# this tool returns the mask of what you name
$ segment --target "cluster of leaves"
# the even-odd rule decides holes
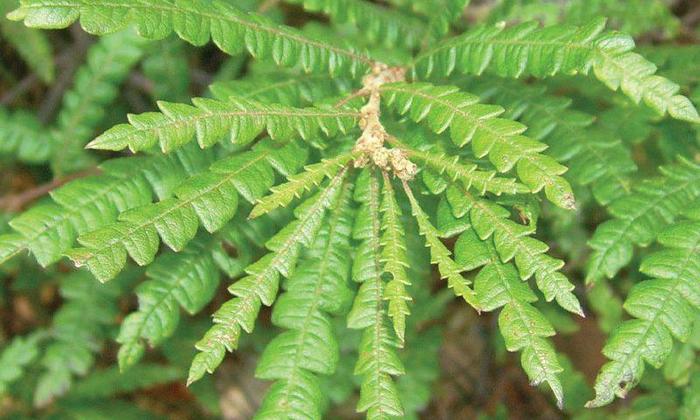
[[[520,354],[520,363],[533,385],[547,385],[557,406],[590,391],[567,359],[557,351],[551,336],[577,328],[571,318],[593,311],[609,338],[603,353],[610,361],[601,369],[587,407],[600,407],[625,394],[641,381],[647,362],[677,388],[686,386],[685,397],[674,399],[674,412],[690,417],[697,412],[698,365],[695,360],[700,314],[700,175],[697,110],[688,95],[698,79],[671,80],[666,74],[687,74],[690,62],[654,46],[649,54],[660,66],[636,52],[633,37],[607,28],[603,13],[616,17],[610,25],[637,34],[659,26],[675,34],[669,9],[656,5],[630,21],[621,16],[621,2],[571,2],[562,15],[524,1],[503,1],[483,23],[467,25],[462,17],[468,0],[390,1],[388,7],[364,0],[289,0],[310,15],[324,14],[331,23],[297,28],[281,24],[283,13],[222,0],[115,0],[107,3],[84,0],[23,0],[7,17],[0,30],[13,43],[25,32],[29,41],[18,52],[46,83],[55,76],[49,42],[36,28],[61,29],[77,22],[88,33],[102,36],[89,49],[84,67],[78,70],[53,125],[25,109],[0,109],[0,151],[6,160],[44,168],[62,185],[29,209],[12,217],[0,233],[0,263],[12,274],[29,263],[28,250],[58,286],[63,302],[45,328],[13,338],[0,354],[0,393],[22,394],[12,387],[27,378],[35,407],[55,406],[68,415],[92,400],[118,411],[110,396],[183,378],[189,364],[188,383],[205,406],[213,385],[205,374],[215,372],[228,352],[246,345],[246,334],[266,338],[257,321],[265,307],[271,307],[271,324],[281,331],[267,341],[257,363],[256,377],[272,382],[260,406],[257,418],[319,418],[352,393],[352,375],[360,387],[355,409],[373,419],[413,416],[428,403],[436,373],[440,330],[422,325],[442,316],[440,308],[451,293],[480,313],[496,311],[503,349]],[[176,103],[188,93],[187,45],[202,47],[210,41],[229,57],[207,96]],[[107,111],[120,100],[120,86],[139,62],[155,105],[122,121]],[[199,333],[192,318],[214,304],[213,324],[182,354],[168,353],[166,343]],[[116,338],[118,367],[94,368],[104,341]],[[119,321],[126,295],[134,288],[138,303]],[[521,10],[537,11],[542,21],[512,22]],[[171,364],[143,362],[159,347]],[[444,290],[431,297],[431,266]],[[381,139],[370,151],[359,146],[369,137]],[[584,249],[588,225],[596,225],[587,253]],[[82,270],[66,274],[64,256]],[[650,401],[667,388],[651,385]],[[652,245],[659,248],[650,254],[635,249]],[[577,401],[565,408],[573,413],[584,404]],[[224,278],[231,296],[218,292]],[[651,279],[638,278],[632,264]],[[620,120],[637,130],[620,130]],[[580,240],[566,241],[573,231]]]

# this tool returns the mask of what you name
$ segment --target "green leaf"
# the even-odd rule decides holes
[[[401,210],[398,204],[390,179],[385,173],[382,193],[382,203],[380,209],[383,215],[382,222],[383,234],[381,238],[381,244],[382,248],[380,261],[384,266],[384,271],[391,275],[391,280],[386,284],[383,299],[388,301],[388,315],[392,318],[394,331],[400,342],[403,346],[405,338],[406,317],[411,313],[407,304],[413,300],[406,289],[412,285],[405,270],[409,267],[401,217]]]
[[[416,200],[408,186],[404,183],[404,188],[411,204],[412,212],[418,223],[420,233],[426,238],[426,245],[430,250],[431,258],[431,262],[437,265],[442,278],[446,278],[448,282],[448,287],[452,289],[456,296],[464,298],[467,303],[478,311],[480,310],[481,306],[474,292],[470,287],[471,281],[461,275],[461,270],[452,258],[450,252],[439,239],[438,232]]]
[[[485,311],[491,311],[503,307],[498,319],[499,327],[509,351],[522,351],[521,364],[534,386],[546,382],[552,391],[560,408],[563,406],[563,390],[558,374],[563,370],[559,363],[554,348],[546,338],[555,335],[554,329],[544,315],[530,304],[538,299],[527,285],[518,279],[518,274],[512,263],[502,262],[492,242],[481,240],[473,229],[467,229],[459,238],[455,248],[456,257],[463,270],[473,270],[483,266],[474,279],[476,296]]]
[[[414,122],[425,122],[431,130],[440,134],[449,128],[452,140],[460,148],[471,141],[473,153],[478,157],[488,156],[499,172],[509,171],[515,166],[519,178],[533,193],[543,189],[548,199],[564,209],[572,209],[575,205],[573,194],[567,181],[560,176],[567,170],[552,158],[540,153],[548,146],[521,135],[527,127],[517,122],[496,117],[504,112],[503,108],[496,106],[479,104],[477,96],[461,92],[456,87],[414,83],[412,84],[388,84],[381,87],[389,105],[402,114],[407,114]]]
[[[4,18],[18,2],[9,0],[2,0],[0,3],[0,16],[4,17],[0,21],[0,33],[5,41],[9,42],[16,50],[21,57],[43,82],[48,84],[54,81],[55,75],[55,66],[53,58],[53,49],[46,34],[41,31],[29,29],[18,23],[12,22]]]
[[[143,61],[141,66],[145,77],[152,83],[152,88],[149,93],[152,99],[156,100],[175,101],[180,101],[189,98],[189,94],[190,81],[192,76],[189,66],[189,58],[187,54],[186,44],[180,40],[173,37],[162,42],[157,43],[157,49],[150,51]]]
[[[425,23],[421,20],[405,14],[395,9],[388,9],[364,0],[290,0],[289,3],[302,5],[304,9],[313,12],[321,12],[329,15],[332,21],[339,24],[350,23],[359,29],[361,34],[374,43],[379,43],[386,47],[403,46],[410,49],[419,45],[427,29]]]
[[[84,146],[94,135],[96,130],[108,114],[106,111],[119,95],[119,86],[128,76],[132,68],[141,59],[147,44],[130,29],[101,38],[88,51],[86,64],[79,68],[73,80],[72,88],[65,93],[61,109],[56,118],[57,122],[50,139],[52,154],[50,161],[53,172],[58,175],[83,169],[94,163],[93,159],[87,155]]]
[[[322,160],[321,162],[304,167],[304,172],[288,177],[288,181],[284,184],[270,188],[271,193],[260,199],[250,213],[249,218],[256,218],[265,214],[279,207],[285,207],[293,200],[302,196],[305,192],[318,187],[323,180],[335,176],[353,157],[353,153],[345,153],[333,158]]]
[[[266,246],[271,252],[246,269],[247,276],[233,284],[228,290],[237,297],[224,303],[214,315],[214,325],[196,345],[199,352],[194,359],[189,372],[188,385],[199,379],[207,372],[212,373],[221,362],[227,350],[231,351],[237,347],[241,329],[249,333],[253,330],[255,320],[262,304],[270,306],[276,297],[279,285],[279,275],[290,277],[302,247],[310,245],[323,220],[325,211],[334,201],[344,182],[346,170],[343,170],[331,180],[328,186],[316,196],[312,197],[296,209],[297,220],[288,225],[267,242]]]
[[[610,1],[592,0],[573,0],[565,5],[566,20],[575,23],[585,23],[598,16],[605,16],[609,18],[613,27],[634,36],[640,36],[655,30],[659,32],[659,35],[665,37],[675,35],[679,28],[680,23],[678,18],[663,0],[616,0]]]
[[[634,246],[647,246],[662,229],[672,223],[676,216],[691,205],[700,195],[700,165],[681,158],[678,163],[661,168],[662,176],[645,180],[635,187],[632,193],[613,202],[608,209],[613,218],[599,225],[589,243],[594,250],[588,262],[586,283],[594,283],[606,277],[611,278],[631,261]]]
[[[474,189],[480,195],[484,195],[488,192],[492,193],[496,195],[526,193],[530,191],[525,185],[516,182],[513,178],[497,177],[495,171],[487,171],[479,170],[477,164],[462,163],[458,156],[451,156],[447,154],[436,150],[427,152],[411,149],[395,140],[395,143],[411,157],[422,161],[438,175],[443,175],[452,182],[460,182],[466,189]]]
[[[450,186],[446,192],[446,196],[456,218],[468,214],[470,223],[472,227],[482,241],[491,239],[500,258],[504,263],[513,260],[522,279],[526,280],[534,275],[538,289],[543,292],[547,301],[556,300],[559,305],[568,311],[583,316],[583,312],[577,298],[572,292],[575,286],[559,271],[565,263],[546,254],[549,248],[546,244],[529,236],[532,232],[532,228],[516,223],[509,219],[510,212],[503,207],[489,200],[477,198],[467,191],[456,186]]]
[[[40,352],[39,346],[41,342],[47,335],[42,331],[38,331],[26,336],[16,336],[10,343],[5,346],[0,354],[0,395],[5,395],[10,388],[10,385],[24,374],[24,370],[39,356]]]
[[[630,175],[638,170],[629,149],[618,137],[618,133],[606,128],[601,124],[593,124],[597,117],[572,109],[570,99],[549,94],[542,88],[517,82],[510,82],[494,78],[487,78],[488,82],[468,83],[468,88],[472,87],[484,90],[482,98],[499,104],[506,108],[506,114],[528,126],[526,135],[549,145],[547,154],[570,168],[564,176],[574,185],[590,186],[597,201],[604,206],[613,200],[629,193],[631,189]],[[640,114],[639,108],[629,107],[636,115]],[[614,125],[618,125],[619,117],[610,115],[615,118]],[[627,121],[622,131],[629,130]]]
[[[266,347],[257,365],[256,376],[263,379],[277,379],[264,398],[258,417],[263,418],[277,418],[290,415],[301,417],[321,418],[321,414],[324,410],[324,398],[316,374],[328,375],[335,372],[339,356],[338,343],[333,330],[329,314],[339,314],[347,308],[351,295],[347,280],[351,263],[350,252],[350,237],[352,228],[351,185],[346,182],[313,245],[308,252],[308,257],[304,259],[286,284],[286,293],[281,295],[273,310],[272,321],[275,325],[287,329],[272,340]]]
[[[619,89],[636,103],[643,101],[661,115],[668,113],[671,117],[692,122],[700,122],[697,111],[688,98],[678,94],[679,86],[667,79],[656,75],[656,66],[639,55],[630,51],[634,48],[634,40],[629,36],[613,32],[602,33],[606,20],[601,18],[581,27],[562,25],[539,28],[538,22],[527,22],[506,28],[504,23],[476,28],[468,32],[440,43],[418,55],[413,64],[416,73],[424,77],[432,75],[447,76],[456,70],[462,73],[479,75],[489,68],[502,77],[519,77],[529,75],[537,77],[547,77],[560,73],[571,75],[579,73],[586,74],[592,69],[595,76],[613,91]]]
[[[151,347],[156,347],[175,332],[180,319],[180,306],[191,315],[198,313],[213,297],[219,284],[220,274],[214,259],[214,251],[221,246],[221,241],[210,237],[196,239],[180,254],[165,254],[157,259],[150,267],[147,272],[149,279],[138,286],[136,290],[139,302],[139,309],[126,317],[122,323],[117,340],[121,345],[118,355],[119,368],[125,370],[138,362],[145,351],[145,340]]]
[[[77,266],[86,265],[100,281],[107,281],[119,272],[125,266],[127,253],[140,265],[150,264],[158,250],[161,238],[172,250],[180,251],[196,234],[200,221],[208,231],[213,232],[219,229],[235,215],[239,193],[250,201],[257,199],[273,185],[274,179],[273,167],[285,175],[297,171],[306,157],[306,150],[295,143],[290,143],[281,148],[270,142],[263,142],[250,151],[217,161],[206,171],[191,178],[175,190],[176,197],[139,207],[120,214],[118,222],[80,236],[78,240],[83,247],[71,250],[69,256]]]
[[[366,413],[368,419],[383,419],[403,414],[399,396],[392,376],[404,374],[404,369],[395,349],[399,345],[390,328],[387,324],[386,309],[383,298],[386,285],[382,278],[380,224],[380,188],[378,176],[376,172],[365,169],[356,184],[355,199],[362,204],[355,220],[354,238],[363,242],[355,258],[352,271],[353,280],[361,284],[347,319],[348,327],[354,329],[364,329],[358,349],[359,356],[354,370],[355,375],[361,376],[360,398],[357,404],[357,410]]]
[[[45,140],[46,133],[40,121],[31,113],[22,110],[18,110],[11,113],[0,107],[0,155],[4,155],[15,156],[19,161],[36,164],[45,162],[49,157],[52,151],[52,145]]]
[[[25,243],[24,239],[21,235],[15,234],[4,234],[0,236],[0,263],[3,263],[7,261],[20,254],[25,248]]]
[[[129,116],[130,124],[120,124],[110,129],[87,145],[91,148],[107,150],[121,150],[128,147],[133,151],[146,150],[158,144],[163,152],[167,153],[195,139],[202,148],[209,147],[225,138],[236,144],[248,144],[264,131],[273,139],[288,140],[295,138],[310,139],[322,132],[327,136],[333,136],[354,126],[359,113],[352,110],[337,109],[295,108],[281,105],[262,103],[246,99],[229,96],[227,100],[221,101],[204,98],[192,98],[193,106],[182,104],[163,102],[158,103],[160,113],[152,112]]]
[[[208,165],[211,154],[199,152],[193,155],[191,148],[185,148],[170,156],[156,156],[144,158],[135,158],[115,159],[102,164],[103,175],[75,180],[51,192],[53,202],[41,203],[11,220],[9,224],[21,236],[11,235],[0,247],[0,264],[25,249],[32,251],[40,264],[46,266],[55,263],[74,243],[77,236],[101,227],[113,222],[121,212],[150,203],[153,193],[162,198],[169,197],[172,193],[172,189],[185,178],[200,170],[203,165]]]
[[[311,38],[290,27],[277,25],[267,18],[258,14],[247,13],[226,2],[217,0],[154,0],[146,2],[138,0],[118,0],[107,3],[96,3],[90,0],[21,0],[21,7],[8,15],[11,20],[23,20],[27,26],[45,28],[65,28],[80,18],[80,25],[90,34],[102,35],[114,32],[133,24],[141,36],[151,39],[161,39],[174,32],[181,38],[196,46],[202,46],[211,39],[219,49],[231,55],[236,55],[246,50],[254,57],[273,60],[276,64],[292,67],[299,65],[306,71],[327,71],[332,74],[347,72],[353,74],[369,69],[373,63],[365,54],[348,47],[336,46],[328,40]]]
[[[349,93],[351,85],[349,80],[341,78],[332,78],[326,75],[305,75],[295,71],[284,72],[277,68],[265,68],[252,76],[236,80],[217,81],[208,87],[216,99],[225,101],[230,97],[240,97],[266,103],[274,103],[295,107],[308,106],[323,99],[341,94]]]
[[[316,419],[322,418],[322,413],[319,408],[319,402],[324,400],[325,396],[319,383],[318,377],[304,370],[298,370],[292,380],[281,379],[276,382],[270,387],[255,416],[256,419],[269,419],[271,420],[283,418]]]
[[[608,404],[617,396],[624,397],[630,389],[637,385],[643,374],[645,362],[656,368],[660,368],[671,353],[674,338],[682,342],[688,340],[692,325],[700,309],[700,288],[697,281],[700,275],[700,222],[681,222],[670,227],[660,234],[658,240],[665,248],[648,256],[643,260],[640,270],[653,278],[640,282],[633,287],[623,307],[634,318],[622,323],[611,335],[603,350],[603,354],[611,360],[602,367],[596,380],[595,389],[596,397],[586,404],[590,407],[598,407]]]
[[[517,302],[505,306],[499,316],[499,326],[509,351],[522,351],[521,363],[531,381],[532,386],[536,386],[546,382],[554,394],[559,408],[563,407],[563,391],[560,381],[556,375],[563,370],[559,364],[553,345],[542,338],[554,335],[554,330],[544,316],[533,307],[528,304]]]
[[[109,336],[107,328],[113,326],[119,313],[118,300],[127,282],[133,281],[133,277],[125,276],[105,286],[94,281],[87,272],[75,272],[63,280],[60,286],[60,290],[64,303],[58,312],[54,315],[51,333],[52,339],[45,351],[40,364],[45,368],[39,377],[34,394],[34,404],[38,407],[43,407],[49,404],[57,397],[65,394],[72,386],[75,377],[87,374],[95,362],[95,355],[101,348],[102,342]]]
[[[462,18],[465,10],[471,0],[391,0],[388,2],[402,7],[409,8],[414,12],[429,18],[429,35],[436,39],[440,38],[449,32],[451,24]],[[426,36],[424,42],[431,39]]]

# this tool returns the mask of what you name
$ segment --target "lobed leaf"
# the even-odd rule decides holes
[[[180,307],[192,315],[197,313],[213,298],[220,280],[220,275],[214,257],[216,248],[221,246],[221,241],[211,237],[196,239],[180,254],[165,254],[157,259],[150,267],[147,272],[149,279],[136,288],[139,304],[138,310],[128,315],[122,323],[117,341],[121,344],[118,355],[119,368],[123,371],[137,363],[145,352],[145,340],[152,347],[156,347],[167,338],[173,335],[178,325],[180,316]]]
[[[196,345],[199,352],[194,359],[189,372],[188,385],[199,379],[207,372],[212,373],[221,362],[227,350],[231,351],[237,347],[241,329],[249,333],[253,330],[255,320],[262,304],[269,306],[274,302],[278,291],[280,275],[290,278],[302,247],[310,245],[324,218],[325,210],[331,206],[344,183],[346,170],[343,170],[331,180],[329,184],[318,195],[311,198],[295,210],[296,220],[288,225],[268,241],[266,245],[271,252],[246,269],[248,275],[232,285],[228,290],[236,297],[224,303],[214,315],[214,325]]]
[[[537,22],[531,21],[506,28],[504,24],[480,27],[440,43],[418,55],[413,62],[415,73],[423,77],[434,75],[447,76],[456,71],[467,74],[481,74],[487,69],[491,69],[498,75],[504,77],[519,77],[529,75],[537,77],[548,77],[560,73],[571,75],[579,73],[586,74],[592,69],[595,76],[612,90],[620,90],[636,103],[643,101],[661,115],[668,113],[671,117],[692,122],[700,122],[697,111],[688,98],[677,93],[681,87],[665,78],[656,75],[656,66],[632,51],[635,42],[629,36],[613,32],[603,33],[605,19],[600,18],[583,26],[557,25],[540,28]]]
[[[109,107],[119,94],[119,86],[127,77],[131,70],[144,54],[147,44],[131,30],[126,30],[99,39],[88,51],[86,62],[76,73],[71,88],[64,95],[61,109],[56,118],[56,126],[50,135],[50,149],[52,153],[50,162],[53,172],[58,175],[83,169],[95,163],[84,151],[85,144],[93,137],[95,131],[107,116]]]
[[[678,163],[661,168],[662,176],[645,180],[633,189],[631,194],[622,197],[612,203],[607,209],[614,218],[599,225],[589,243],[593,251],[588,263],[586,281],[592,284],[604,278],[611,278],[631,261],[634,246],[645,246],[652,242],[657,233],[674,221],[675,217],[700,197],[700,166],[682,158]]]
[[[173,188],[187,177],[209,164],[210,153],[192,153],[193,149],[185,148],[170,156],[156,156],[145,158],[130,158],[109,160],[101,165],[103,175],[74,180],[51,192],[53,200],[39,204],[10,220],[9,224],[18,234],[7,235],[4,241],[0,240],[0,263],[6,261],[25,249],[32,251],[40,264],[45,267],[58,261],[73,244],[78,235],[96,229],[113,222],[119,213],[149,203],[153,194],[163,198],[171,196]]]
[[[399,206],[389,177],[385,173],[382,193],[382,201],[380,210],[383,215],[382,221],[381,254],[380,262],[384,265],[384,271],[391,275],[391,280],[386,284],[383,299],[388,301],[388,315],[392,318],[394,331],[402,346],[405,338],[406,317],[411,314],[407,304],[413,300],[406,288],[412,285],[405,270],[410,266],[408,261],[401,217],[401,210]]]
[[[42,331],[38,331],[26,336],[18,336],[12,339],[10,343],[4,346],[0,356],[0,395],[5,395],[10,389],[10,385],[22,376],[26,368],[39,356],[40,352],[39,347],[41,342],[47,335]]]
[[[374,64],[368,56],[349,47],[337,46],[327,40],[311,38],[290,27],[278,25],[262,15],[244,12],[232,4],[218,0],[119,0],[96,3],[90,0],[21,0],[20,7],[8,16],[13,20],[24,20],[26,26],[44,28],[65,28],[79,19],[82,27],[89,33],[97,35],[112,33],[131,25],[135,26],[138,33],[147,39],[161,39],[174,32],[181,38],[196,46],[203,46],[211,39],[219,49],[231,55],[236,55],[247,50],[253,57],[273,60],[276,64],[291,67],[300,66],[306,71],[327,71],[332,75],[345,72],[353,74],[366,70]]]
[[[424,162],[432,171],[430,177],[434,172],[438,177],[441,175],[450,179],[450,182],[460,182],[466,189],[475,189],[479,195],[484,195],[488,192],[498,195],[505,194],[518,194],[529,192],[529,188],[511,178],[497,177],[495,171],[478,170],[478,164],[466,163],[461,162],[459,156],[452,156],[440,151],[436,148],[428,152],[412,149],[395,141],[403,151],[405,151],[409,156]],[[427,183],[440,182],[432,179]]]
[[[527,128],[521,124],[510,120],[497,118],[504,110],[497,106],[479,104],[477,96],[461,92],[456,87],[415,84],[388,84],[381,87],[382,92],[387,95],[386,102],[401,114],[407,114],[415,123],[424,121],[435,133],[441,133],[449,128],[452,140],[460,148],[471,141],[473,152],[478,157],[488,156],[499,172],[509,171],[515,166],[519,178],[533,193],[544,189],[547,198],[562,208],[571,209],[575,206],[573,194],[567,181],[560,176],[567,170],[553,159],[540,153],[548,146],[521,135]]]
[[[440,240],[437,230],[430,221],[428,216],[422,209],[413,195],[409,187],[405,183],[404,188],[411,204],[412,212],[418,223],[420,233],[426,238],[426,245],[430,250],[431,258],[431,262],[437,265],[442,278],[446,278],[448,282],[448,287],[452,289],[457,297],[462,297],[471,306],[479,311],[481,307],[479,302],[474,292],[470,287],[471,281],[462,276],[461,270],[452,258],[450,252]]]
[[[583,312],[576,296],[572,292],[575,286],[559,271],[565,263],[546,254],[549,248],[546,244],[528,236],[533,230],[529,227],[518,224],[509,219],[510,213],[503,207],[491,201],[474,197],[469,193],[458,187],[452,186],[447,189],[446,196],[455,217],[469,216],[470,224],[481,240],[492,239],[494,246],[503,262],[507,262],[513,260],[522,279],[526,280],[534,275],[538,289],[543,292],[547,301],[556,300],[559,305],[568,311],[583,316]]]
[[[43,370],[39,377],[34,394],[34,404],[38,407],[45,407],[57,397],[66,394],[72,386],[75,377],[87,374],[95,362],[95,355],[101,348],[101,344],[108,336],[107,328],[115,323],[118,313],[118,298],[131,278],[125,277],[108,285],[102,285],[93,281],[86,272],[75,272],[63,280],[60,286],[60,290],[64,303],[58,312],[54,315],[50,343],[46,346],[41,362]]]
[[[570,108],[571,100],[563,97],[547,94],[544,89],[532,87],[521,83],[507,83],[503,80],[493,79],[482,96],[505,107],[508,117],[516,119],[529,127],[525,135],[549,144],[548,155],[569,167],[565,177],[574,185],[590,186],[594,196],[600,204],[605,205],[630,192],[632,183],[630,177],[637,169],[628,147],[618,138],[617,134],[599,124],[594,124],[596,117]],[[640,113],[636,107],[630,107],[636,114]],[[624,131],[629,128],[625,124]]]
[[[268,213],[273,210],[279,207],[285,207],[293,200],[300,197],[306,192],[318,187],[324,179],[333,177],[355,156],[351,153],[344,153],[332,158],[323,160],[318,163],[309,165],[305,167],[303,172],[287,177],[288,181],[285,183],[270,189],[271,193],[260,199],[250,213],[249,218],[253,219]]]
[[[19,161],[35,164],[43,163],[48,159],[51,153],[51,144],[44,140],[45,130],[40,122],[33,114],[23,110],[19,110],[11,112],[0,107],[0,155],[8,155],[15,156]]]
[[[330,375],[336,370],[339,354],[338,344],[329,315],[341,313],[346,310],[352,294],[346,283],[351,263],[350,248],[350,238],[352,227],[351,184],[346,183],[340,192],[326,222],[308,252],[308,257],[304,259],[286,284],[286,292],[281,295],[273,310],[272,321],[275,325],[286,329],[267,345],[257,365],[256,377],[277,380],[264,398],[258,417],[270,418],[291,413],[300,417],[320,418],[324,410],[323,397],[317,375]]]
[[[161,113],[152,112],[129,116],[130,124],[120,124],[110,129],[88,144],[89,148],[108,150],[121,150],[127,147],[135,152],[148,149],[158,144],[163,152],[167,153],[187,143],[196,138],[201,148],[209,147],[225,138],[236,144],[248,144],[264,131],[273,139],[288,140],[298,137],[309,139],[315,137],[321,131],[327,136],[333,136],[354,126],[358,115],[356,111],[339,109],[294,108],[281,105],[262,103],[246,99],[230,96],[224,101],[202,98],[192,98],[193,106],[182,104],[163,102],[158,103]]]
[[[587,403],[587,407],[599,407],[610,403],[616,396],[624,397],[630,389],[637,385],[643,374],[645,362],[656,368],[660,368],[671,353],[674,339],[684,342],[689,338],[692,326],[700,309],[700,287],[697,281],[700,275],[700,223],[696,221],[687,221],[672,225],[659,235],[658,241],[666,248],[648,256],[643,260],[640,271],[655,278],[642,281],[634,286],[625,301],[624,308],[633,318],[622,323],[613,331],[602,352],[610,360],[599,372],[595,385],[595,398]]]
[[[160,239],[173,250],[180,251],[194,237],[201,222],[207,231],[213,232],[219,229],[236,214],[239,194],[252,202],[258,198],[274,184],[274,167],[287,176],[299,169],[306,159],[306,150],[294,143],[290,143],[281,148],[275,148],[274,144],[263,142],[250,151],[219,160],[207,170],[189,179],[175,190],[175,196],[161,201],[136,208],[120,214],[117,222],[80,236],[77,241],[84,247],[71,250],[69,256],[77,266],[85,265],[100,281],[107,281],[123,269],[128,254],[139,265],[151,264],[160,244]]]
[[[341,94],[349,93],[351,89],[350,81],[342,78],[332,78],[326,75],[303,75],[296,72],[282,72],[278,69],[266,69],[249,77],[235,80],[217,81],[208,87],[216,99],[224,101],[231,97],[249,99],[266,103],[275,103],[283,105],[296,107],[307,106],[327,98]]]
[[[403,14],[400,10],[388,9],[364,0],[286,0],[290,3],[303,5],[304,9],[313,12],[321,12],[328,15],[332,22],[340,24],[350,23],[357,27],[369,41],[382,44],[387,47],[402,46],[410,49],[418,46],[427,29],[425,23],[419,19]]]
[[[386,285],[382,277],[383,269],[381,265],[380,196],[380,186],[377,172],[365,169],[356,184],[355,199],[362,204],[356,216],[353,237],[362,242],[354,261],[352,271],[353,280],[360,283],[360,288],[356,295],[347,320],[348,328],[364,330],[358,348],[358,359],[353,373],[361,377],[360,398],[357,404],[357,411],[366,412],[369,419],[384,419],[393,416],[401,416],[403,411],[398,393],[392,376],[404,374],[404,369],[395,349],[399,345],[387,324],[386,311],[383,298]]]
[[[492,241],[483,241],[474,229],[466,226],[455,244],[455,258],[460,270],[473,270],[481,268],[474,279],[475,296],[484,311],[492,311],[502,307],[497,321],[508,351],[522,351],[521,363],[533,385],[547,383],[554,395],[559,406],[563,407],[563,388],[558,375],[563,371],[553,346],[546,338],[555,335],[554,329],[544,315],[531,304],[538,299],[527,284],[519,280],[518,272],[512,262],[503,261]]]

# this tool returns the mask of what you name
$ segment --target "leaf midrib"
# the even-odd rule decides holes
[[[503,46],[531,46],[554,47],[559,47],[569,49],[581,49],[593,51],[597,48],[590,45],[579,44],[572,42],[523,40],[521,39],[516,40],[498,39],[472,39],[462,40],[459,36],[420,54],[413,61],[413,67],[419,62],[447,48],[458,48],[464,46],[484,45]],[[524,36],[530,36],[531,32]],[[500,35],[500,32],[494,36]]]
[[[256,117],[284,117],[288,118],[297,117],[322,118],[339,118],[346,117],[359,118],[359,112],[342,111],[332,112],[322,112],[319,110],[312,112],[316,108],[290,108],[286,111],[280,110],[260,110],[252,111],[248,110],[220,112],[204,111],[200,108],[195,108],[200,114],[194,115],[190,115],[184,118],[170,119],[167,116],[164,121],[142,127],[137,127],[132,124],[129,124],[130,129],[119,135],[106,136],[107,140],[99,141],[102,135],[88,145],[88,147],[99,148],[100,143],[104,142],[106,143],[121,142],[126,138],[127,145],[131,145],[129,139],[134,137],[135,133],[139,133],[152,131],[157,132],[162,129],[169,127],[177,128],[190,126],[208,118]]]

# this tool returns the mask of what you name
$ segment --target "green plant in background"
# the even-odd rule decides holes
[[[370,418],[411,417],[428,404],[435,377],[441,329],[421,326],[443,317],[447,291],[431,294],[430,266],[439,275],[439,285],[480,313],[495,311],[504,349],[520,353],[520,362],[532,385],[546,385],[556,405],[575,416],[605,415],[606,409],[584,410],[580,396],[591,391],[583,378],[554,346],[552,335],[576,331],[578,318],[592,313],[609,338],[602,352],[610,360],[600,371],[586,407],[603,407],[629,392],[646,376],[660,376],[627,410],[643,409],[657,397],[672,408],[663,413],[693,418],[698,408],[697,322],[700,311],[700,179],[698,114],[690,98],[697,97],[697,48],[660,44],[636,53],[634,39],[615,28],[638,34],[662,28],[666,38],[676,35],[680,24],[661,0],[627,17],[623,1],[573,2],[567,6],[503,0],[474,22],[463,19],[469,0],[371,2],[362,0],[293,0],[291,9],[219,0],[59,0],[23,0],[7,17],[30,28],[61,29],[76,23],[96,36],[52,126],[26,109],[0,109],[0,152],[5,162],[40,167],[58,182],[49,197],[12,217],[0,239],[0,260],[9,279],[31,264],[25,250],[45,269],[26,290],[55,282],[64,301],[43,328],[10,339],[0,356],[0,392],[30,396],[37,408],[52,405],[64,415],[80,415],[81,410],[121,410],[113,395],[175,380],[186,382],[211,415],[212,373],[255,329],[264,307],[271,307],[271,324],[279,329],[259,356],[255,376],[271,382],[257,413],[258,418],[319,418],[352,394],[341,383],[360,382],[356,409]],[[177,103],[189,89],[188,45],[201,47],[209,43],[230,56],[206,96]],[[0,26],[10,42],[22,31],[32,40],[16,50],[47,83],[55,74],[45,34],[8,21]],[[145,91],[159,102],[124,121],[112,109],[133,105],[118,88],[141,61]],[[278,23],[289,10],[325,14],[331,23],[297,28]],[[114,338],[119,345],[115,367],[93,367],[105,341]],[[202,336],[176,355],[166,353],[181,329]],[[213,323],[203,331],[191,318],[214,304]],[[139,302],[124,318],[123,297],[134,290]],[[169,364],[143,361],[159,347]],[[81,269],[66,275],[64,256]],[[664,371],[644,376],[645,365]],[[665,74],[679,76],[681,87]],[[231,296],[218,292],[223,282]],[[139,417],[140,408],[123,411]]]

